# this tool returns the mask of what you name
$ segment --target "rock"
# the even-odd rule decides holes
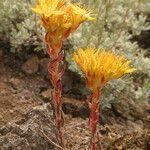
[[[73,76],[71,72],[65,72],[65,73],[62,78],[62,89],[64,93],[67,93],[68,92],[72,89],[73,85]]]
[[[55,131],[56,131],[53,121],[52,123],[53,118],[51,105],[47,103],[48,104],[43,104],[45,105],[35,107],[28,112],[25,116],[25,120],[23,121],[12,123],[12,122],[0,128],[0,134],[1,134],[0,138],[0,142],[1,150],[11,150],[9,149],[16,150],[56,150],[54,146],[50,143],[42,133],[43,132],[53,141],[56,143],[57,143],[55,137]],[[43,130],[42,132],[40,131]]]
[[[48,63],[50,62],[50,58],[42,58],[40,61],[40,71],[44,76],[48,76]]]
[[[78,99],[83,100],[87,99],[87,97],[92,93],[89,91],[90,90],[85,87],[86,86],[81,85],[80,86],[74,87],[73,87],[71,91],[72,97]]]
[[[31,150],[31,149],[30,147],[27,139],[22,138],[15,134],[8,134],[6,139],[5,139],[2,137],[0,137],[0,144],[2,149],[0,150]]]
[[[65,114],[70,114],[74,117],[76,117],[87,118],[89,115],[90,111],[86,103],[82,101],[79,101],[75,99],[63,98],[63,110]]]
[[[34,74],[38,71],[39,67],[39,60],[37,56],[36,56],[29,58],[22,66],[22,71],[28,74]]]

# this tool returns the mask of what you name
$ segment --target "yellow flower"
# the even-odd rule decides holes
[[[127,61],[123,56],[118,56],[113,53],[110,51],[106,52],[105,50],[96,50],[92,48],[87,48],[86,50],[80,49],[76,52],[75,52],[73,57],[77,64],[78,64],[85,75],[87,80],[87,84],[90,89],[94,91],[95,90],[104,86],[107,82],[111,80],[120,78],[121,77],[125,74],[134,72],[137,69],[130,67],[130,65],[131,61]]]
[[[70,17],[71,28],[71,32],[74,32],[78,27],[81,23],[87,20],[91,21],[95,19],[94,18],[90,16],[90,14],[89,10],[87,10],[83,8],[82,9],[79,5],[75,5],[72,4],[68,5],[68,7],[66,7],[66,13],[68,13]]]
[[[61,11],[58,10],[61,9],[64,5],[64,0],[38,0],[38,2],[35,7],[36,8],[32,8],[32,10],[38,14],[42,17],[42,16],[46,17],[50,17],[51,15],[55,13],[58,14],[56,13],[60,14],[59,13],[61,14]]]
[[[49,39],[49,42],[51,42],[53,46],[54,45],[58,43],[59,43],[65,39],[73,32],[77,29],[82,22],[90,20],[92,20],[95,18],[90,17],[90,13],[85,9],[82,8],[77,5],[70,4],[65,4],[64,0],[38,0],[38,2],[36,6],[32,10],[38,14],[40,16],[42,24],[48,34],[49,37],[46,39]]]
[[[64,13],[63,9],[64,5],[64,1],[62,0],[38,0],[38,2],[36,6],[34,6],[36,7],[31,9],[38,14],[41,18],[42,24],[45,29],[50,32],[54,32],[58,27],[59,25],[60,27],[60,21],[58,20],[62,20],[61,18],[63,17]]]

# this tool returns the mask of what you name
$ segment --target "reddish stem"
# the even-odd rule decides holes
[[[91,150],[96,150],[97,148],[97,143],[96,145],[97,139],[97,124],[98,124],[100,119],[99,118],[100,116],[99,111],[100,103],[100,99],[101,93],[99,89],[98,89],[94,91],[91,97],[89,105],[91,112],[90,111],[89,123],[90,129],[92,133],[91,144]],[[100,148],[98,149],[100,150]]]
[[[64,123],[62,113],[62,97],[61,99],[62,84],[61,82],[62,76],[64,72],[64,65],[63,63],[64,53],[62,50],[60,53],[56,53],[60,51],[59,50],[57,51],[52,50],[49,44],[47,45],[48,51],[48,52],[50,56],[53,60],[49,63],[48,68],[49,73],[51,82],[52,82],[54,88],[53,99],[55,115],[57,130],[57,136],[56,134],[59,144],[64,147],[63,136],[63,125]],[[59,69],[60,67],[61,64],[61,70]]]

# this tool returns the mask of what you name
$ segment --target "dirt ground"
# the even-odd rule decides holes
[[[13,57],[11,61],[5,56],[0,58],[0,128],[11,122],[16,122],[24,118],[26,113],[34,107],[43,105],[51,100],[51,95],[50,95],[52,88],[49,81],[42,76],[40,72],[30,75],[26,74],[21,71],[20,66]],[[116,105],[115,110],[104,111],[103,114],[104,118],[103,125],[98,126],[99,143],[101,140],[101,144],[104,150],[150,150],[150,104],[139,103],[135,106],[129,107],[130,118],[124,116],[124,110],[118,110]],[[65,113],[65,128],[66,136],[65,134],[68,149],[75,150],[87,150],[89,146],[90,136],[90,132],[88,128],[88,107],[84,106],[84,102],[77,99],[70,98],[69,99],[70,95],[65,95],[64,100],[63,108]],[[27,150],[26,148],[21,150]],[[80,107],[83,105],[82,109]],[[127,105],[123,107],[128,107]],[[12,150],[17,150],[16,148]],[[1,150],[3,149],[0,147]]]

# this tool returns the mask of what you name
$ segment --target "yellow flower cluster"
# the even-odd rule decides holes
[[[74,59],[84,73],[86,77],[87,81],[87,84],[90,89],[94,91],[95,90],[104,86],[107,82],[111,80],[120,78],[121,77],[125,74],[135,72],[133,71],[137,70],[129,66],[131,62],[126,60],[123,56],[118,56],[113,53],[110,51],[106,52],[105,50],[96,50],[92,48],[87,48],[86,50],[80,49],[76,52],[74,54]]]
[[[62,41],[68,37],[70,33],[74,32],[79,26],[82,22],[89,20],[93,20],[95,18],[90,17],[90,13],[85,9],[81,8],[79,5],[71,4],[72,3],[65,4],[64,0],[38,0],[38,2],[35,7],[35,8],[31,9],[35,12],[40,16],[42,23],[43,26],[46,30],[48,34],[48,38],[50,39],[46,39],[55,45],[56,44],[60,41]]]

